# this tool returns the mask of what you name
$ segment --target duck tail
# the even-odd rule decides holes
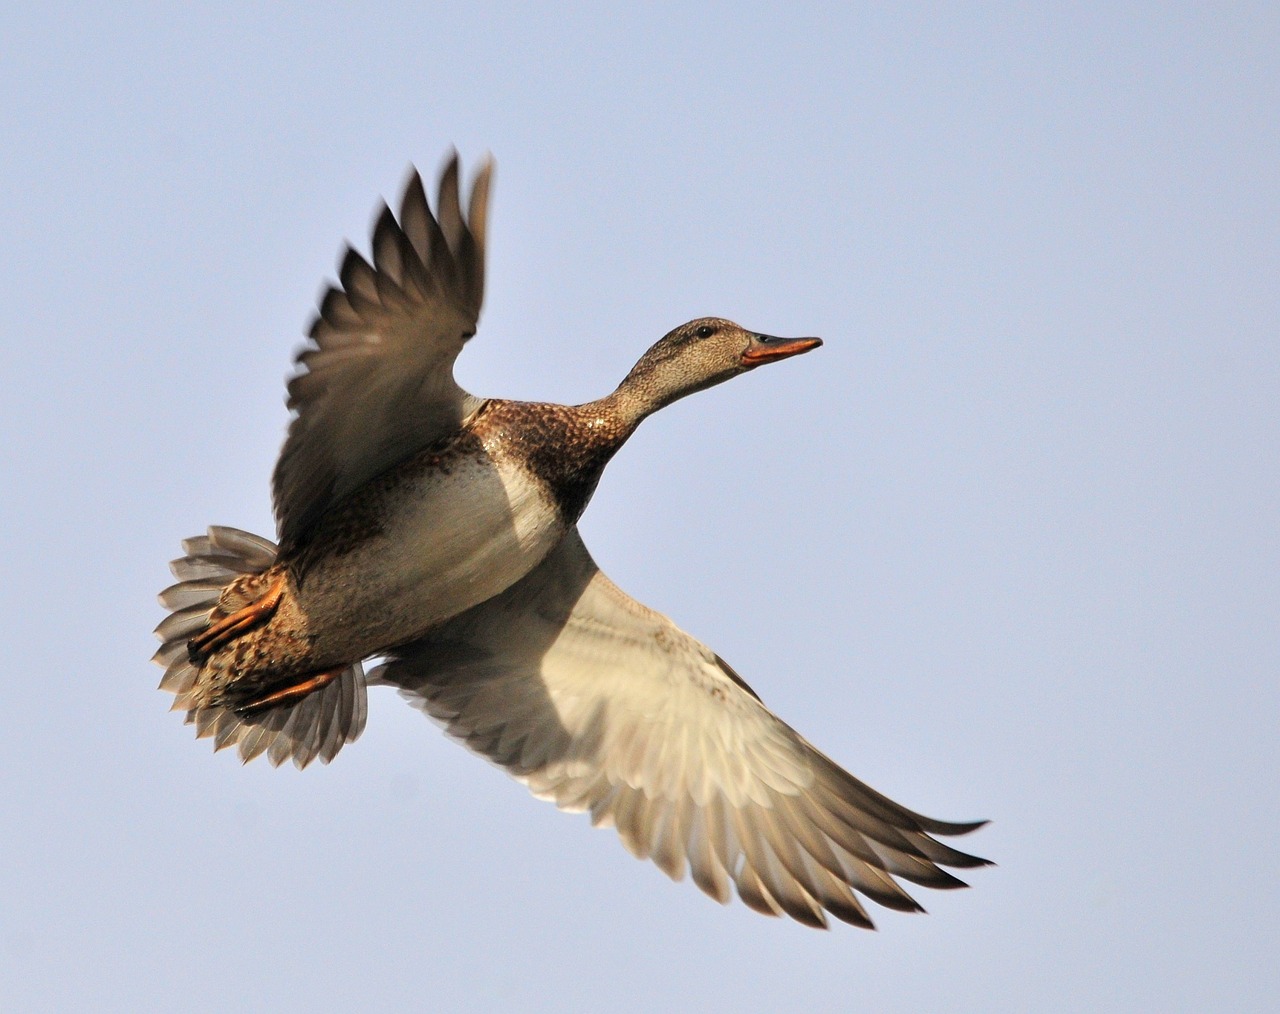
[[[358,662],[322,688],[298,700],[245,714],[207,702],[202,692],[201,663],[192,660],[188,639],[206,628],[226,586],[241,577],[264,572],[275,562],[278,547],[268,540],[230,527],[211,526],[206,535],[183,540],[184,556],[170,563],[177,582],[159,594],[160,605],[171,612],[155,631],[162,644],[152,659],[166,670],[158,688],[176,695],[171,710],[186,710],[186,724],[195,724],[198,738],[213,737],[216,750],[236,744],[241,759],[246,762],[264,753],[275,767],[290,758],[300,770],[317,758],[328,764],[345,743],[354,741],[362,732],[367,714],[366,681],[362,665]]]

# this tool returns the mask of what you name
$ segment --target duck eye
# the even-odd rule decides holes
[[[707,338],[714,334],[716,329],[714,327],[707,325],[702,325],[695,332],[696,337],[701,338]]]

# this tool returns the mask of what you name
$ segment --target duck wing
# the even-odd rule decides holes
[[[808,925],[826,926],[825,911],[855,925],[872,926],[854,891],[896,910],[920,909],[894,878],[938,888],[964,886],[940,866],[969,867],[987,863],[938,842],[932,835],[964,834],[982,823],[946,823],[921,816],[882,796],[845,772],[774,715],[724,661],[665,617],[622,593],[597,567],[574,529],[530,574],[503,593],[433,630],[428,637],[398,649],[369,678],[396,687],[460,740],[566,811],[589,810],[594,824],[614,827],[635,856],[651,859],[675,880],[688,868],[700,889],[724,903],[732,881],[745,904],[766,914],[786,914]]]
[[[338,284],[325,292],[307,343],[296,357],[297,371],[288,384],[288,405],[294,415],[273,479],[273,496],[283,550],[300,541],[327,507],[399,461],[456,430],[480,402],[455,384],[452,366],[465,341],[474,334],[483,298],[485,225],[492,161],[486,161],[475,177],[465,219],[460,199],[458,158],[455,152],[442,171],[434,216],[417,170],[408,177],[398,217],[384,204],[372,232],[372,265],[350,247],[342,258]]]

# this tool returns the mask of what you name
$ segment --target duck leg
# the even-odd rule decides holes
[[[340,666],[335,668],[309,674],[297,683],[272,691],[245,704],[236,706],[235,710],[242,715],[248,715],[283,704],[291,704],[327,685],[337,678],[346,670],[347,666]]]
[[[286,577],[281,573],[272,582],[265,593],[256,601],[221,619],[188,641],[188,653],[191,660],[198,663],[218,649],[254,627],[269,620],[279,606],[285,587]]]

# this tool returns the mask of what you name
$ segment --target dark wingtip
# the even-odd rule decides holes
[[[939,820],[914,814],[915,819],[921,830],[934,834],[946,836],[959,836],[968,834],[990,823],[989,819],[969,822],[952,822]]]
[[[930,857],[933,861],[949,867],[965,869],[979,868],[994,865],[990,860],[943,846],[944,851],[940,851],[935,853],[931,852]]]
[[[443,194],[447,180],[456,190],[460,174],[460,157],[456,147],[451,146],[446,155],[439,176],[440,181],[439,192]],[[437,216],[441,210],[437,205]]]
[[[968,889],[971,884],[945,871],[940,871],[941,876],[931,881],[929,887],[939,890],[953,890]]]
[[[352,246],[346,245],[340,258],[338,271],[339,279],[345,293],[350,296],[354,288],[363,280],[368,277],[372,277],[374,270],[364,256]]]
[[[427,205],[426,193],[421,172],[414,164],[410,162],[405,178],[401,193],[401,206],[402,212],[411,195],[417,203],[423,206]]]
[[[376,213],[371,233],[373,241],[373,248],[372,252],[376,261],[378,245],[389,234],[399,233],[400,229],[395,215],[388,203],[384,201]]]

